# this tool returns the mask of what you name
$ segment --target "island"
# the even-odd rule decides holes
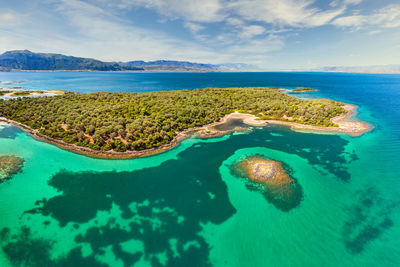
[[[0,183],[6,180],[7,179],[11,178],[11,176],[17,173],[21,170],[24,160],[18,157],[12,156],[0,156]]]
[[[300,93],[309,92],[318,91],[317,89],[309,88],[298,87],[298,88],[292,90],[290,91],[296,93]]]
[[[298,87],[294,89],[280,88],[278,89],[282,92],[291,93],[300,93],[313,92],[318,91],[317,89],[301,87]]]
[[[36,138],[75,152],[95,157],[112,158],[132,158],[158,153],[175,146],[182,140],[196,132],[219,131],[209,127],[224,123],[233,117],[251,125],[265,125],[269,123],[287,125],[295,129],[346,133],[352,135],[360,135],[369,129],[367,125],[361,122],[347,120],[357,107],[326,99],[305,100],[291,96],[273,88],[257,87],[245,88],[215,88],[137,93],[95,93],[83,94],[67,92],[65,94],[51,97],[22,98],[6,100],[0,100],[0,120],[16,125]]]
[[[259,154],[254,156],[250,156],[240,161],[232,166],[234,173],[238,176],[247,179],[250,184],[248,184],[251,188],[262,192],[267,200],[278,208],[284,211],[287,211],[297,206],[301,202],[302,196],[302,191],[296,180],[289,176],[282,163],[265,158]]]

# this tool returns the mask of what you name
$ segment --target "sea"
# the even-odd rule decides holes
[[[185,140],[178,146],[161,154],[129,160],[111,160],[97,159],[73,153],[35,139],[16,127],[0,123],[0,156],[9,155],[24,158],[23,169],[10,179],[0,184],[0,266],[238,266],[400,266],[400,75],[380,74],[262,72],[242,73],[121,73],[99,72],[0,72],[0,87],[5,88],[18,86],[28,90],[64,90],[83,93],[103,91],[112,92],[141,92],[219,87],[271,87],[282,88],[311,87],[319,91],[296,95],[303,98],[328,98],[360,106],[353,119],[369,122],[374,129],[358,138],[340,134],[322,134],[295,131],[283,126],[249,127],[249,131],[231,133],[225,136],[207,139],[192,137]],[[283,207],[234,172],[232,166],[250,156],[259,156],[280,162],[297,184],[296,201],[290,201]]]

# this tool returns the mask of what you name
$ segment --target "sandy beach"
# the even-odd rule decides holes
[[[8,100],[9,99],[14,99],[20,97],[36,97],[53,96],[64,95],[65,93],[64,91],[56,90],[43,90],[37,91],[17,90],[7,90],[7,87],[6,89],[2,91],[8,91],[5,94],[0,96],[0,99]],[[17,94],[22,92],[25,93],[29,93],[26,95],[19,95]],[[0,91],[1,93],[1,89]]]
[[[323,132],[340,133],[352,136],[360,136],[373,128],[368,123],[351,119],[356,115],[357,107],[356,105],[346,104],[342,107],[348,112],[346,114],[332,118],[331,122],[338,125],[338,127],[328,127],[308,125],[288,121],[272,120],[261,120],[256,116],[251,114],[234,112],[223,117],[220,121],[203,127],[197,134],[200,137],[207,137],[220,136],[234,130],[241,130],[239,129],[234,129],[227,131],[220,131],[213,129],[214,126],[222,124],[226,122],[230,119],[242,119],[243,123],[252,126],[264,126],[270,124],[283,125],[291,127],[291,129],[301,131]]]
[[[293,122],[273,120],[265,120],[266,124],[267,123],[290,126],[294,130],[307,131],[320,132],[324,132],[339,133],[346,134],[352,136],[360,136],[372,129],[372,126],[368,123],[352,119],[356,114],[358,106],[353,105],[349,104],[345,104],[343,107],[347,112],[346,114],[332,118],[330,122],[337,124],[339,127],[327,127],[307,125]]]

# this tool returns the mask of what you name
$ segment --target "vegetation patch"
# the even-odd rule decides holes
[[[6,91],[8,90],[2,91],[4,90],[0,91],[0,96],[3,96],[7,94],[12,93],[12,91]]]
[[[113,151],[142,150],[157,147],[170,142],[179,132],[189,128],[202,126],[217,121],[227,114],[237,111],[251,113],[262,119],[282,120],[317,126],[336,126],[329,119],[347,113],[342,104],[331,100],[304,100],[293,97],[272,88],[208,88],[204,89],[152,92],[144,93],[93,93],[89,94],[67,93],[61,96],[34,98],[24,98],[8,100],[0,100],[0,116],[22,123],[53,139],[61,140],[68,143],[103,151],[115,150]]]
[[[43,91],[17,91],[13,92],[12,96],[28,96],[34,94],[42,94],[45,92]]]
[[[319,91],[316,89],[310,88],[306,88],[298,87],[300,88],[293,89],[292,92],[300,93],[304,92],[308,92]]]

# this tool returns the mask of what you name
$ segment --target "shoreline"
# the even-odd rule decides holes
[[[5,99],[5,100],[18,98],[19,97],[38,97],[51,96],[55,96],[64,95],[66,91],[56,90],[34,90],[36,91],[28,90],[8,90],[8,88],[4,88],[1,90],[0,88],[0,93],[5,91],[8,92],[1,95],[0,94],[0,99]],[[22,95],[18,95],[18,93],[25,93]]]
[[[302,124],[294,122],[274,120],[265,120],[267,123],[279,125],[289,126],[292,130],[299,131],[306,131],[332,133],[337,133],[346,134],[350,136],[355,137],[363,135],[363,134],[372,130],[373,126],[366,122],[358,120],[352,120],[352,117],[356,115],[357,113],[358,106],[350,104],[344,104],[343,108],[347,111],[347,113],[333,118],[329,121],[338,125],[338,127],[331,127],[317,126]]]
[[[288,126],[293,130],[298,131],[303,131],[337,133],[346,134],[354,137],[359,136],[371,130],[371,125],[365,122],[351,119],[356,113],[358,106],[348,104],[344,104],[343,108],[347,110],[346,114],[335,117],[331,119],[332,122],[339,125],[339,127],[328,127],[307,125],[294,122],[274,120],[262,120],[252,114],[235,112],[226,115],[216,122],[197,127],[189,128],[178,133],[170,142],[159,147],[136,151],[117,152],[115,151],[102,151],[96,150],[86,147],[82,147],[49,137],[40,133],[38,130],[33,129],[26,125],[0,116],[0,122],[4,122],[18,127],[28,133],[35,139],[55,145],[60,148],[75,153],[101,159],[128,159],[149,156],[161,153],[178,146],[180,142],[190,137],[194,134],[199,138],[210,138],[222,136],[231,132],[243,130],[243,128],[237,127],[230,130],[221,131],[211,128],[225,123],[231,119],[242,119],[243,123],[252,126],[265,126],[269,124]]]
[[[37,140],[44,142],[49,143],[58,147],[65,150],[75,153],[95,158],[104,159],[126,159],[142,157],[158,154],[175,147],[180,144],[180,142],[192,135],[188,134],[196,128],[190,128],[180,132],[172,139],[170,143],[163,145],[159,147],[147,149],[139,151],[128,151],[124,152],[108,151],[102,151],[96,150],[86,147],[77,146],[77,145],[64,142],[64,141],[55,139],[42,134],[37,130],[33,129],[28,126],[18,122],[2,117],[0,117],[0,122],[4,122],[18,127],[30,135]]]

